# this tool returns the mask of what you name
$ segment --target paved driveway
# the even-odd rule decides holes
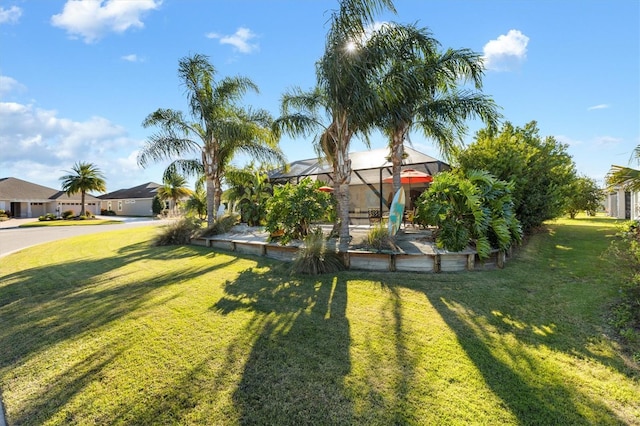
[[[133,226],[154,225],[164,224],[167,221],[144,218],[128,218],[118,217],[114,219],[123,220],[122,224],[91,226],[60,226],[25,228],[18,228],[19,225],[28,222],[33,221],[38,219],[12,219],[8,221],[0,222],[0,258],[28,247],[39,244],[76,236],[115,230],[127,229]]]

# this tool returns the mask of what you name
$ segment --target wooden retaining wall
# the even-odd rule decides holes
[[[475,251],[469,251],[454,253],[436,250],[436,254],[376,253],[350,250],[347,257],[348,261],[348,268],[354,270],[431,273],[454,272],[503,268],[506,260],[506,253],[497,250],[493,251],[488,259],[480,261]],[[257,256],[263,256],[277,260],[289,262],[293,261],[298,251],[297,247],[251,241],[218,239],[214,237],[193,239],[191,243],[195,245]]]

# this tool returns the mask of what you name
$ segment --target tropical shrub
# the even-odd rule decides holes
[[[184,217],[180,219],[173,221],[169,224],[161,228],[160,232],[154,240],[154,244],[157,246],[176,245],[185,245],[190,243],[192,237],[194,237],[201,229],[201,222],[199,219],[191,217]]]
[[[331,195],[317,189],[322,185],[319,181],[313,181],[309,178],[305,178],[295,185],[288,183],[282,186],[273,187],[273,197],[267,201],[267,212],[265,229],[272,234],[282,234],[279,241],[284,245],[294,239],[302,239],[309,234],[310,226],[313,222],[323,219],[332,206]]]
[[[511,192],[514,184],[498,180],[486,171],[470,171],[465,174],[459,172],[444,172],[437,175],[428,190],[422,194],[417,203],[416,215],[420,223],[437,226],[436,243],[438,247],[451,251],[460,251],[465,249],[470,242],[475,245],[476,251],[481,259],[487,258],[492,248],[506,250],[514,243],[521,241],[522,231],[519,222],[515,215]]]
[[[345,269],[345,266],[340,255],[332,250],[327,250],[325,239],[321,228],[317,227],[314,230],[310,231],[304,239],[304,245],[300,248],[296,257],[292,265],[292,273],[315,275],[340,271]]]
[[[157,215],[161,214],[164,207],[164,203],[160,200],[160,198],[157,194],[152,200],[152,214]]]
[[[112,210],[102,209],[101,210],[101,215],[106,216],[116,216],[116,212]]]
[[[4,210],[0,209],[0,218],[4,218],[8,217],[8,213]]]
[[[225,175],[225,180],[230,187],[224,194],[224,197],[240,211],[241,221],[251,226],[258,226],[264,223],[266,219],[266,201],[272,196],[273,192],[272,186],[268,179],[268,176],[265,170],[261,168],[256,169],[255,165],[251,164],[243,169],[230,168]]]
[[[635,362],[640,363],[640,220],[625,222],[615,240],[611,244],[605,255],[613,259],[618,265],[622,265],[626,278],[620,290],[620,297],[611,310],[610,322],[631,352]]]
[[[571,157],[567,152],[567,145],[559,143],[552,137],[540,138],[536,121],[531,121],[522,128],[514,126],[510,123],[505,123],[499,133],[490,128],[481,130],[476,134],[474,142],[465,149],[456,153],[456,159],[462,171],[485,170],[500,180],[514,182],[512,193],[516,216],[527,234],[546,220],[561,216],[565,211],[565,204],[572,191],[571,185],[576,177],[575,167]]]
[[[63,212],[62,213],[61,217],[64,219],[69,219],[74,216],[74,211],[72,210],[67,210]]]
[[[237,213],[231,212],[216,218],[211,226],[202,231],[199,235],[206,236],[218,235],[230,232],[234,225],[236,225],[239,221],[240,217]]]

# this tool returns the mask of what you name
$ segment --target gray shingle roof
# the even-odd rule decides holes
[[[97,197],[103,200],[112,199],[138,199],[153,198],[157,193],[158,188],[162,187],[162,185],[153,182],[150,182],[134,187],[126,189],[120,189]]]
[[[36,184],[12,177],[0,178],[0,200],[9,200],[15,202],[45,202],[56,201],[81,200],[81,193],[68,196],[62,191]],[[87,193],[84,201],[89,202],[97,202],[99,199]]]

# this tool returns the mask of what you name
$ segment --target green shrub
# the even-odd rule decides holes
[[[61,215],[63,219],[68,219],[74,216],[74,211],[72,210],[67,210],[61,213],[63,214]]]
[[[438,247],[451,251],[463,251],[470,243],[474,244],[479,257],[483,260],[489,256],[492,248],[506,250],[514,243],[521,242],[522,230],[515,215],[511,192],[513,184],[498,180],[485,171],[470,171],[465,174],[459,171],[438,173],[428,191],[421,195],[417,203],[417,214],[420,223],[437,226],[436,243]]]
[[[367,236],[367,246],[378,251],[387,250],[396,250],[397,247],[395,243],[395,236],[389,235],[388,226],[382,223],[375,225],[368,233]]]
[[[0,209],[0,217],[8,217],[8,213],[4,210]]]
[[[280,243],[284,245],[294,239],[303,239],[309,232],[311,224],[324,218],[332,207],[332,195],[318,190],[322,183],[318,181],[313,182],[310,178],[305,178],[295,185],[288,183],[283,186],[277,186],[273,188],[274,196],[267,201],[267,212],[265,229],[271,234],[281,233]]]
[[[611,310],[610,323],[614,328],[625,344],[635,361],[640,363],[640,221],[631,221],[625,223],[605,254],[620,265],[625,266],[622,270],[626,272],[626,278],[620,290],[620,297]]]
[[[213,225],[207,228],[200,233],[201,236],[208,236],[224,234],[230,232],[233,227],[238,223],[239,223],[240,217],[237,213],[233,212],[229,212],[218,218],[214,221]]]
[[[101,210],[101,215],[106,216],[116,216],[116,212],[112,210],[102,209]]]
[[[41,221],[51,221],[56,219],[56,215],[51,213],[48,213],[42,216],[39,216],[38,220]]]
[[[199,219],[190,217],[184,217],[184,218],[174,221],[163,227],[157,237],[155,238],[154,243],[156,246],[177,245],[185,245],[190,243],[192,237],[196,236],[201,229],[201,222]]]
[[[332,273],[345,269],[341,256],[333,250],[327,250],[326,241],[323,234],[322,229],[318,227],[309,233],[304,239],[304,245],[300,248],[292,266],[292,273],[315,275],[326,273]]]

